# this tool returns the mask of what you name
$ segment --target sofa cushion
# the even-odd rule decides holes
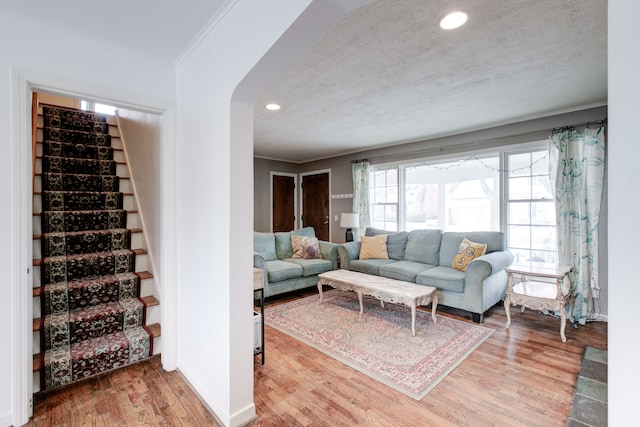
[[[376,259],[389,259],[387,252],[387,248],[386,243],[387,239],[387,235],[383,234],[371,237],[363,236],[362,235],[359,256],[359,260]]]
[[[254,251],[258,253],[263,256],[266,261],[272,261],[277,259],[276,253],[275,242],[275,237],[273,233],[254,232]]]
[[[281,260],[292,257],[293,253],[291,242],[291,236],[294,235],[304,236],[315,237],[315,231],[313,227],[306,227],[299,229],[288,232],[278,232],[274,233],[275,237],[275,248],[277,259]]]
[[[469,263],[475,259],[485,254],[488,245],[473,242],[466,238],[463,238],[451,265],[452,268],[465,272]]]
[[[333,270],[333,262],[323,259],[297,259],[292,258],[284,260],[288,262],[294,263],[302,267],[302,277],[311,276]]]
[[[292,262],[288,262],[281,260],[275,260],[266,262],[268,281],[270,283],[292,279],[302,277],[303,270],[301,266],[297,264]]]
[[[434,268],[434,265],[429,265],[412,261],[408,261],[398,261],[391,264],[380,266],[379,271],[380,276],[415,283],[416,276],[421,272],[427,269]]]
[[[434,268],[423,271],[416,276],[416,283],[435,287],[441,290],[453,292],[464,292],[465,277],[465,273],[449,267],[439,266]]]
[[[380,266],[396,262],[398,262],[394,260],[384,259],[372,259],[368,260],[352,260],[349,265],[350,270],[373,275],[379,275],[379,270]]]
[[[317,259],[322,258],[320,252],[318,240],[316,237],[303,236],[291,235],[291,241],[293,254],[292,255],[292,259]]]
[[[387,234],[387,254],[390,259],[403,260],[405,255],[405,247],[407,242],[408,232],[404,231],[398,232],[391,232],[376,228],[368,227],[365,232],[365,236],[369,237],[381,234]]]
[[[439,265],[439,256],[442,234],[442,230],[436,229],[428,229],[426,230],[414,230],[409,232],[405,252],[404,259],[408,261],[413,261],[433,265]]]
[[[486,254],[496,251],[502,251],[506,250],[506,239],[504,233],[495,231],[481,231],[479,232],[444,232],[442,236],[439,265],[448,267],[452,265],[453,260],[462,241],[465,238],[478,243],[487,244]]]

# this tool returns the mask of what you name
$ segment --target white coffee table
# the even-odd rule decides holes
[[[319,274],[318,288],[321,304],[323,299],[322,285],[327,285],[336,289],[357,292],[360,306],[360,315],[363,315],[363,295],[374,297],[380,301],[383,308],[385,302],[403,304],[411,308],[412,333],[415,337],[416,306],[425,306],[432,302],[432,320],[437,323],[436,312],[438,300],[435,292],[437,288],[388,278],[341,269]]]

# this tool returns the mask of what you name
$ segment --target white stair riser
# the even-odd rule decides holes
[[[126,226],[129,229],[141,228],[140,227],[137,213],[127,213]]]
[[[141,232],[137,232],[135,233],[131,233],[131,248],[136,249],[144,248],[143,243],[143,237]]]
[[[135,272],[143,272],[148,271],[147,262],[147,255],[145,254],[140,254],[135,256]]]

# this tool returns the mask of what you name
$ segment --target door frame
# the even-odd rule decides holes
[[[33,372],[32,368],[33,334],[31,326],[33,318],[33,267],[33,237],[31,141],[31,109],[32,91],[50,93],[71,98],[86,98],[98,100],[125,108],[157,114],[163,117],[163,128],[160,160],[164,171],[162,179],[162,230],[161,244],[164,261],[159,268],[164,284],[161,288],[162,346],[161,364],[165,370],[172,371],[177,369],[177,307],[176,303],[177,287],[176,229],[167,225],[176,223],[176,204],[175,125],[177,115],[176,106],[135,94],[131,94],[59,77],[17,67],[11,67],[11,119],[14,124],[11,133],[11,144],[14,169],[13,174],[14,180],[11,198],[13,208],[12,229],[12,269],[11,273],[13,317],[12,343],[16,351],[12,359],[13,402],[12,409],[14,424],[21,425],[27,423],[33,412]]]
[[[300,173],[300,184],[299,188],[300,196],[299,198],[300,202],[299,216],[300,220],[300,225],[302,225],[302,216],[304,212],[303,199],[303,192],[304,190],[302,185],[304,176],[310,175],[314,175],[328,173],[328,206],[329,214],[328,212],[329,220],[329,240],[331,239],[332,233],[332,222],[333,222],[331,217],[332,213],[332,193],[331,189],[332,185],[331,172],[331,168],[327,169],[323,169],[311,171]]]
[[[294,229],[298,229],[300,222],[300,218],[298,206],[298,175],[294,173],[279,172],[275,171],[270,171],[270,177],[269,184],[270,188],[269,217],[269,228],[270,232],[273,232],[273,209],[274,205],[273,190],[273,176],[282,176],[293,177],[294,181]]]

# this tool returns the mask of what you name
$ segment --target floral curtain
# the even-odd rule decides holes
[[[593,298],[598,298],[599,289],[598,280],[598,229],[603,186],[605,161],[605,138],[604,125],[594,129],[587,128],[581,131],[571,128],[556,129],[549,138],[550,146],[550,179],[555,190],[558,251],[558,263],[572,265],[574,269],[570,276],[575,299],[573,316],[581,325],[595,318]]]
[[[369,170],[370,162],[366,160],[352,162],[352,174],[354,191],[353,206],[353,213],[359,213],[359,228],[354,231],[354,240],[359,240],[361,235],[369,224]]]

